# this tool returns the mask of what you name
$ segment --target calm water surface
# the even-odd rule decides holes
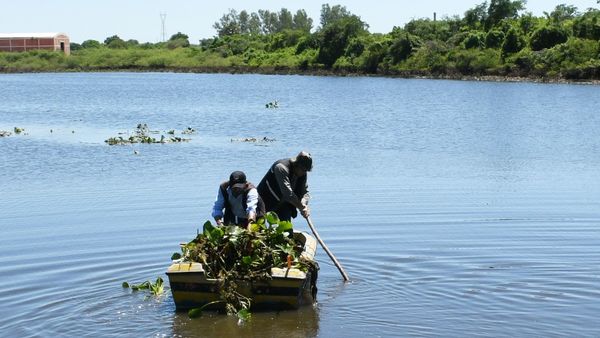
[[[452,336],[600,336],[600,179],[600,87],[593,86],[294,76],[94,73],[0,75],[0,131],[23,127],[27,134],[0,138],[0,335],[5,337],[154,336],[202,337],[253,336],[273,337]],[[255,313],[251,321],[240,326],[234,318],[215,314],[192,320],[175,311],[170,292],[156,299],[120,288],[123,280],[136,283],[163,276],[179,243],[191,239],[207,218],[219,184],[232,170],[243,169],[256,184],[274,160],[293,155],[304,148],[315,156],[315,169],[309,176],[313,222],[353,280],[347,285],[321,249],[316,256],[321,264],[318,304],[295,311]],[[109,146],[102,141],[121,132],[131,132],[140,122],[161,131],[194,127],[198,132],[188,144]],[[271,143],[242,143],[231,139],[266,136],[277,140]],[[265,109],[265,103],[278,99],[280,109]],[[297,218],[295,228],[310,231],[305,223]]]

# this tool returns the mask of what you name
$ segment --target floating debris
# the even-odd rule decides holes
[[[277,140],[273,138],[269,138],[265,136],[266,137],[258,138],[253,137],[247,138],[231,139],[231,142],[243,142],[256,143],[260,143],[273,142]]]
[[[196,130],[191,127],[186,127],[188,128],[184,130],[180,133],[182,134],[191,135],[191,134],[195,134],[196,132]]]
[[[13,134],[9,131],[0,130],[0,137],[7,137],[12,135]]]
[[[173,136],[166,137],[162,134],[159,140],[155,138],[148,135],[150,133],[157,133],[159,132],[150,131],[147,124],[139,124],[134,132],[134,135],[127,137],[119,136],[110,138],[104,141],[109,145],[119,145],[141,143],[148,143],[146,144],[159,143],[163,144],[166,143],[175,143],[186,142],[190,140],[185,138]],[[171,135],[175,133],[173,129],[173,133],[170,131],[166,133]]]
[[[270,102],[265,105],[265,108],[278,108],[278,102],[279,101],[275,100],[271,102]]]
[[[14,133],[16,134],[20,134],[26,130],[24,128],[14,127]]]

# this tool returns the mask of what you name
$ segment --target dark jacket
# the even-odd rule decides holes
[[[295,182],[292,187],[292,192],[296,195],[298,199],[302,200],[307,193],[307,175],[300,177],[294,177],[290,159],[289,158],[276,161],[265,175],[259,184],[257,190],[264,202],[266,211],[274,211],[282,207],[286,207],[294,210],[290,210],[292,217],[297,217],[297,212],[296,207],[286,201],[286,196],[283,196],[281,187],[275,175],[274,171],[277,165],[280,164],[287,168],[289,183]]]

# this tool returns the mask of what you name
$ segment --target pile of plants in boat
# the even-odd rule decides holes
[[[169,130],[166,134],[168,136],[162,135],[158,139],[152,136],[152,134],[160,134],[160,131],[153,131],[148,128],[147,124],[138,124],[137,128],[134,130],[133,134],[128,137],[119,136],[110,138],[104,141],[109,145],[118,145],[140,143],[145,143],[149,144],[156,143],[171,143],[186,142],[190,140],[185,138],[174,136],[176,130]],[[181,132],[183,134],[191,134],[195,133],[195,129],[189,127]]]
[[[204,224],[202,233],[197,234],[196,238],[181,247],[182,253],[175,253],[171,259],[183,262],[198,262],[202,264],[207,277],[217,279],[220,300],[189,311],[190,318],[199,315],[204,307],[219,303],[223,303],[228,314],[236,314],[242,319],[249,314],[251,299],[239,293],[237,282],[242,281],[252,281],[267,280],[271,278],[271,267],[287,268],[295,267],[305,272],[314,267],[315,262],[304,259],[301,255],[303,248],[303,244],[293,239],[293,226],[291,222],[279,220],[275,213],[270,212],[263,218],[259,218],[256,223],[252,223],[246,228],[232,225],[220,226],[214,226],[209,220]]]

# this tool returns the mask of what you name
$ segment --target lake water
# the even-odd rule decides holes
[[[389,79],[383,78],[144,73],[0,74],[0,130],[26,129],[24,134],[0,138],[0,335],[5,337],[110,336],[154,337],[235,336],[291,337],[488,336],[600,336],[600,126],[600,86]],[[320,234],[353,280],[347,284],[321,248],[316,255],[320,265],[318,304],[293,311],[254,313],[251,321],[240,325],[235,318],[212,313],[194,320],[176,311],[169,290],[159,299],[121,288],[121,282],[140,283],[163,275],[179,243],[191,240],[209,217],[218,186],[234,170],[242,170],[257,184],[273,161],[293,155],[304,148],[314,155],[314,170],[309,175],[313,221]],[[139,122],[161,131],[191,127],[198,131],[188,143],[123,146],[108,146],[103,140],[135,129]],[[231,141],[246,137],[273,138],[277,141],[253,143]],[[303,219],[295,219],[295,229],[310,231]],[[278,99],[278,109],[265,109],[265,103]]]

